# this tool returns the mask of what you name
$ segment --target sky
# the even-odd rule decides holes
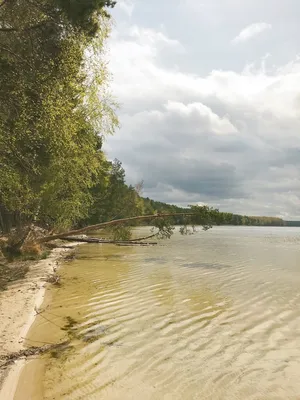
[[[143,195],[161,201],[186,206],[190,204],[208,204],[225,211],[243,214],[279,216],[287,220],[300,220],[300,21],[300,0],[119,0],[112,13],[113,29],[108,44],[109,69],[112,74],[111,90],[120,106],[118,113],[121,126],[114,136],[107,139],[105,149],[109,157],[121,160],[126,171],[128,184],[144,181]]]

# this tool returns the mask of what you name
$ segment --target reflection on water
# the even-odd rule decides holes
[[[158,400],[207,399],[211,400],[254,399],[300,399],[300,381],[298,377],[300,364],[300,230],[284,228],[219,227],[207,232],[185,237],[177,236],[157,247],[121,247],[90,245],[79,247],[77,260],[67,263],[62,270],[63,287],[50,289],[45,306],[46,311],[39,316],[28,337],[28,343],[56,342],[70,336],[72,347],[67,352],[31,362],[21,377],[16,399],[88,399],[123,400],[141,399]],[[69,330],[64,331],[58,328],[66,325],[66,316],[75,320]],[[31,388],[36,381],[34,396]]]

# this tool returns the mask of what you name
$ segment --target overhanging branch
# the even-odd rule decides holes
[[[98,224],[92,225],[79,229],[61,233],[59,234],[43,237],[38,240],[39,243],[44,243],[53,240],[58,239],[62,239],[67,236],[71,236],[87,232],[87,231],[96,230],[110,226],[118,225],[124,223],[138,221],[155,219],[162,218],[174,217],[179,216],[197,216],[197,213],[190,212],[188,213],[170,213],[150,215],[139,216],[120,219],[106,222]]]

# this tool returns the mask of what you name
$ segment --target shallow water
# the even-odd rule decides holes
[[[44,312],[38,317],[28,336],[28,344],[59,341],[71,335],[72,349],[30,363],[22,374],[15,399],[49,399],[162,400],[200,399],[205,400],[262,399],[266,400],[289,399],[300,399],[300,230],[296,228],[218,227],[206,232],[200,232],[195,235],[183,237],[177,234],[169,241],[163,241],[158,247],[123,247],[87,245],[78,248],[77,260],[65,264],[61,271],[63,284],[61,288],[52,288],[48,293]],[[65,317],[71,317],[77,322],[67,332],[59,329],[67,323]]]

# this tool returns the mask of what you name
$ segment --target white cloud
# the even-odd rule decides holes
[[[248,26],[241,31],[232,41],[233,44],[238,44],[247,41],[267,30],[270,30],[272,27],[272,25],[268,23],[255,23]]]
[[[172,112],[180,116],[184,119],[188,121],[193,120],[197,126],[198,123],[199,125],[197,129],[200,129],[217,134],[230,134],[237,133],[236,129],[230,122],[226,116],[220,117],[216,114],[207,106],[201,103],[196,103],[184,104],[180,102],[173,101],[169,101],[164,107],[167,112]]]
[[[121,7],[120,8],[124,13],[130,17],[132,16],[134,8],[134,3],[130,0],[119,0],[117,3],[117,7]]]
[[[129,35],[141,45],[158,46],[162,44],[169,47],[176,48],[182,48],[182,46],[178,40],[172,39],[167,37],[164,33],[150,29],[144,29],[135,25],[129,28]]]

